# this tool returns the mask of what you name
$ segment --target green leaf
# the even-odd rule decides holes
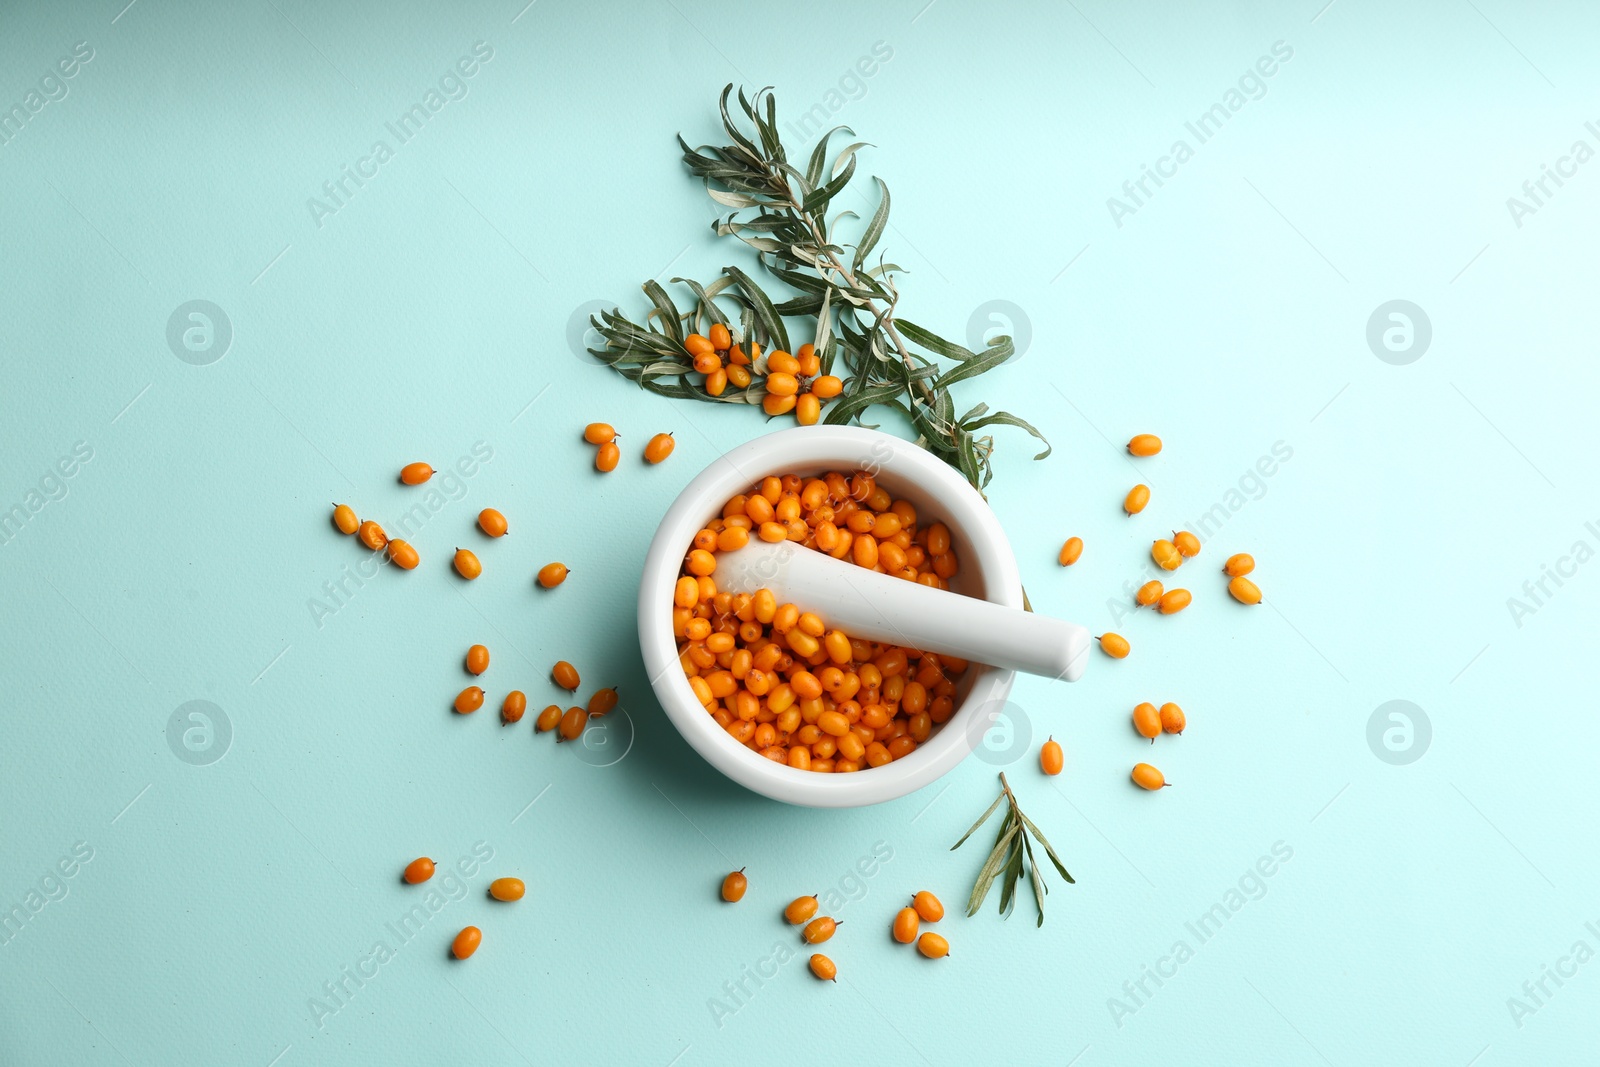
[[[890,211],[890,196],[887,184],[874,176],[873,180],[882,190],[879,204],[872,217],[857,246],[852,265],[853,271],[859,271],[873,248],[881,237],[887,225]]]
[[[1025,420],[1009,413],[1002,411],[970,423],[964,422],[964,428],[972,432],[991,425],[1006,425],[1022,429],[1045,445],[1045,450],[1033,457],[1036,461],[1046,458],[1054,451],[1046,438],[1033,426]]]
[[[748,300],[772,345],[787,351],[790,347],[786,328],[769,297],[740,268],[729,266],[724,268],[724,273],[731,277]]]
[[[991,817],[1006,799],[1005,793],[1001,793],[985,812],[951,848],[952,852],[958,848]]]
[[[980,871],[968,902],[967,916],[976,915],[1006,860],[1010,845],[1022,828],[1009,816],[1002,826],[1002,831],[991,853]]]
[[[642,288],[655,306],[660,315],[663,330],[672,340],[681,345],[683,338],[681,330],[681,316],[678,310],[664,289],[656,282],[652,280],[643,284]]]
[[[961,362],[965,362],[976,358],[975,353],[963,347],[950,342],[907,320],[897,318],[896,323],[899,330],[908,340],[941,356]]]
[[[1065,881],[1075,885],[1075,881],[1063,865],[1048,841],[1039,829],[1026,815],[1022,815],[1022,820],[1027,829],[1046,851],[1047,855]]]
[[[940,388],[946,388],[961,381],[977,376],[1008,360],[1015,351],[1010,337],[1002,335],[992,339],[982,354],[975,355],[940,377],[938,384]]]

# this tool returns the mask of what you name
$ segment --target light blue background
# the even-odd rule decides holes
[[[1592,440],[1597,160],[1516,226],[1505,202],[1600,120],[1593,56],[1600,15],[1589,5],[1309,3],[748,5],[705,2],[217,5],[6,4],[0,23],[0,104],[17,102],[81,40],[95,56],[0,152],[1,507],[20,502],[80,440],[94,455],[0,552],[4,624],[0,906],[20,904],[80,841],[94,854],[0,951],[0,1061],[10,1064],[749,1063],[847,1056],[892,1062],[1179,1063],[1548,1063],[1591,1049],[1600,964],[1589,962],[1516,1024],[1506,1002],[1582,942],[1600,950],[1594,835],[1594,563],[1517,623],[1506,603],[1581,540],[1600,548]],[[1128,634],[1135,652],[1072,685],[1020,680],[1011,718],[1032,740],[993,743],[937,786],[880,808],[840,812],[784,808],[713,776],[650,700],[632,628],[637,561],[665,504],[711,457],[764,429],[758,413],[680,405],[641,394],[569,351],[568,319],[592,299],[643,312],[638,283],[748,261],[707,231],[715,210],[681,166],[671,134],[717,139],[713,98],[725,81],[776,85],[787,120],[841,87],[836,117],[875,145],[861,160],[896,196],[886,252],[907,267],[905,314],[957,339],[984,300],[1010,301],[1032,332],[1024,358],[960,392],[1033,419],[1057,448],[1038,466],[1021,434],[1002,432],[991,500],[1012,536],[1035,607]],[[473,641],[491,645],[490,701],[518,686],[542,707],[556,657],[621,690],[636,742],[613,766],[447,706]],[[946,850],[995,793],[998,762],[1080,881],[1050,894],[1046,924],[958,914],[984,846]],[[392,523],[418,496],[393,482],[402,461],[452,462],[481,441],[493,455],[415,536],[423,568],[378,576],[318,626],[307,602],[362,556],[327,524],[331,499]],[[412,856],[469,857],[478,841],[494,858],[335,1014],[317,1021],[310,1006],[419,896],[396,878]],[[708,1002],[795,938],[777,912],[792,895],[831,886],[844,893],[837,987],[811,981],[799,951],[720,1025]],[[1196,603],[1180,617],[1113,618],[1152,538],[1199,518],[1243,480],[1250,492],[1180,576]],[[1116,226],[1105,204],[1280,40],[1294,55],[1143,207]],[[494,57],[334,215],[314,224],[307,203],[480,40]],[[921,887],[944,897],[953,957],[929,964],[885,936],[891,913]],[[223,307],[234,337],[220,362],[192,367],[167,348],[167,318],[191,298]],[[1367,317],[1392,298],[1422,306],[1434,337],[1416,363],[1385,364],[1366,345]],[[209,767],[177,760],[164,733],[175,708],[200,698],[225,709],[232,747]],[[1390,766],[1368,746],[1368,718],[1395,698],[1423,708],[1433,737],[1421,760]],[[1293,854],[1205,944],[1186,929],[1281,841]],[[481,548],[485,578],[461,584],[446,563],[483,505],[506,511],[513,536]],[[1192,728],[1151,748],[1128,729],[1128,709],[1143,699],[1183,703]],[[1227,599],[1215,567],[1237,550],[1254,552],[1269,606],[1247,611]],[[578,425],[612,420],[628,445],[618,473],[595,476]],[[1194,955],[1138,1005],[1122,991],[1182,939]],[[1066,744],[1068,772],[1047,782],[1033,755],[1046,732]],[[1160,764],[1176,786],[1153,797],[1127,783],[1137,759]],[[489,906],[486,880],[514,872],[530,886],[522,904]],[[466,966],[444,957],[452,933],[472,921],[486,942]],[[1166,438],[1163,455],[1134,465],[1116,446],[1141,430]],[[737,909],[714,897],[722,873],[745,865],[752,890]],[[658,429],[677,432],[677,454],[646,469],[636,451]],[[1117,502],[1135,479],[1154,487],[1148,512],[1125,520]],[[880,41],[894,54],[858,87],[845,76]],[[530,576],[555,557],[575,573],[549,595]],[[1293,455],[1257,484],[1246,475],[1280,441]],[[1069,533],[1089,545],[1071,572],[1053,562]]]

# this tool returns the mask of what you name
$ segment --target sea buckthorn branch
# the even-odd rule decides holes
[[[1038,827],[1023,813],[1002,771],[999,775],[1002,791],[991,806],[951,849],[956,850],[983,825],[1004,803],[1007,807],[994,847],[980,870],[968,902],[967,915],[972,916],[978,912],[997,878],[1002,880],[1002,888],[999,909],[1003,917],[1009,917],[1014,907],[1016,885],[1023,872],[1025,862],[1037,909],[1037,926],[1042,926],[1044,897],[1049,890],[1042,880],[1033,852],[1033,841],[1037,842],[1061,876],[1071,885],[1074,881]]]
[[[1034,459],[1047,458],[1051,446],[1028,421],[980,403],[957,416],[950,388],[999,366],[1014,354],[1010,337],[996,337],[976,353],[899,316],[901,266],[871,256],[887,228],[891,201],[887,184],[874,177],[880,193],[876,207],[854,244],[839,240],[839,223],[860,217],[848,208],[828,217],[828,208],[854,177],[862,142],[852,142],[828,162],[830,142],[843,126],[824,133],[802,170],[791,162],[777,130],[775,97],[770,88],[736,98],[755,135],[748,134],[729,113],[730,83],[721,94],[718,108],[731,145],[692,147],[679,136],[685,164],[705,185],[709,197],[732,211],[712,224],[715,234],[735,237],[754,250],[765,272],[790,291],[777,301],[739,267],[730,266],[710,285],[673,277],[693,294],[693,307],[682,312],[662,286],[651,280],[642,287],[652,306],[641,325],[615,310],[591,319],[606,347],[590,351],[628,379],[662,396],[716,403],[761,404],[769,417],[793,412],[801,423],[856,424],[874,407],[892,408],[911,422],[920,444],[956,468],[979,490],[990,481],[993,437],[981,431],[1000,425],[1023,429],[1046,446]],[[787,319],[813,318],[812,339],[797,350],[799,374],[772,367],[794,361]],[[728,345],[705,347],[720,326]],[[737,308],[731,319],[718,300]]]

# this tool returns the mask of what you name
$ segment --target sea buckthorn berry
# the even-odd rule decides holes
[[[1083,549],[1083,542],[1081,538],[1071,537],[1065,541],[1059,553],[1058,560],[1061,566],[1070,566],[1076,563],[1081,556]]]
[[[820,419],[821,403],[816,396],[808,392],[798,397],[795,410],[796,420],[799,425],[806,426],[815,425]]]
[[[749,531],[741,527],[728,527],[718,532],[716,539],[716,547],[718,551],[734,551],[745,546],[749,539]]]
[[[1107,633],[1100,636],[1099,641],[1104,652],[1113,658],[1120,659],[1126,658],[1130,651],[1130,646],[1127,640],[1120,635],[1113,633]]]
[[[1132,781],[1141,788],[1150,791],[1158,790],[1168,785],[1161,771],[1153,766],[1145,763],[1140,763],[1135,765],[1131,773]]]
[[[490,654],[485,645],[475,644],[469,648],[465,658],[465,670],[474,675],[481,675],[487,670],[490,662]]]
[[[807,895],[796,898],[785,908],[784,915],[786,921],[793,925],[798,925],[809,921],[816,913],[818,906],[818,899],[813,895]]]
[[[822,400],[827,400],[839,396],[843,389],[843,380],[833,375],[823,375],[814,379],[811,388],[811,392]]]
[[[774,417],[789,413],[796,407],[796,398],[792,395],[782,396],[769,393],[763,400],[762,405],[764,413]]]
[[[814,344],[807,343],[802,345],[795,355],[800,374],[807,377],[816,377],[820,372],[820,358],[816,354]]]
[[[429,464],[422,462],[414,462],[403,467],[400,473],[400,481],[407,485],[419,485],[429,480],[432,476],[434,471]]]
[[[936,922],[944,917],[944,909],[942,904],[935,895],[925,890],[915,894],[912,905],[923,920],[929,922]]]
[[[919,929],[919,917],[917,911],[911,907],[904,907],[896,915],[892,925],[892,937],[901,944],[909,944],[916,940]]]
[[[798,382],[793,374],[781,372],[768,373],[765,384],[767,392],[771,395],[779,397],[793,397],[798,391]]]
[[[767,365],[769,376],[774,373],[780,373],[796,377],[800,372],[799,362],[796,357],[782,350],[775,350],[768,355]]]
[[[693,549],[710,550],[716,548],[717,536],[717,531],[706,527],[697,532],[692,541]]]
[[[710,552],[703,549],[694,549],[689,553],[685,566],[690,575],[698,577],[711,575],[716,570],[716,557]]]
[[[725,370],[728,382],[739,389],[745,389],[751,384],[752,376],[747,366],[739,365],[729,365]]]
[[[589,716],[595,718],[601,717],[614,710],[618,703],[619,697],[617,692],[614,688],[607,687],[597,690],[591,697],[587,706]]]
[[[505,535],[508,530],[508,524],[504,515],[495,508],[486,508],[479,512],[478,523],[481,530],[490,537],[497,538]]]
[[[591,444],[598,445],[611,441],[617,437],[616,431],[611,424],[600,422],[587,424],[584,430],[583,435],[585,441]]]
[[[704,387],[707,394],[714,397],[720,397],[726,389],[729,379],[725,369],[718,367],[706,375]]]
[[[788,539],[788,532],[786,527],[775,521],[762,522],[757,530],[758,537],[764,542],[773,543],[779,543]]]
[[[714,352],[715,348],[711,340],[704,336],[697,334],[691,334],[685,339],[684,346],[686,352],[693,356]]]
[[[560,735],[563,740],[574,740],[580,736],[587,721],[587,715],[584,708],[577,707],[569,707],[563,714],[559,723]]]
[[[1164,570],[1176,570],[1183,563],[1183,557],[1171,540],[1159,539],[1153,542],[1151,554],[1153,561]]]
[[[1163,584],[1158,580],[1152,580],[1141,586],[1135,595],[1136,603],[1141,606],[1151,606],[1158,603],[1164,592]]]
[[[355,511],[348,505],[340,504],[335,506],[333,514],[333,523],[342,534],[349,535],[355,534],[361,525]]]
[[[620,461],[620,448],[615,441],[608,441],[600,446],[597,450],[595,458],[595,469],[603,473],[608,473],[614,470]]]
[[[541,732],[547,732],[556,728],[560,721],[563,713],[561,708],[557,705],[548,705],[538,716],[535,723],[536,731]]]
[[[1127,445],[1128,452],[1136,456],[1145,457],[1152,456],[1160,452],[1162,448],[1161,439],[1155,435],[1149,434],[1140,434],[1133,437]]]
[[[470,714],[483,706],[485,694],[483,690],[476,686],[471,686],[464,689],[459,693],[454,702],[454,710],[461,714]]]
[[[1186,608],[1192,601],[1190,591],[1179,588],[1168,591],[1162,595],[1158,603],[1160,613],[1167,615],[1174,614]]]
[[[519,722],[524,716],[527,706],[527,699],[525,694],[518,690],[511,690],[504,699],[501,711],[502,718],[505,723],[512,724]]]
[[[1186,717],[1181,707],[1174,703],[1169,702],[1162,705],[1160,709],[1160,720],[1163,732],[1174,734],[1182,734],[1186,726]]]
[[[678,579],[674,588],[674,602],[677,607],[693,609],[699,603],[699,584],[693,577],[683,576]]]
[[[809,961],[809,969],[819,980],[832,981],[837,981],[837,968],[834,962],[824,954],[813,954]]]
[[[1142,702],[1133,709],[1132,722],[1137,732],[1143,737],[1153,741],[1162,731],[1160,716],[1158,710],[1152,703]]]
[[[722,323],[718,322],[713,324],[708,332],[711,345],[717,350],[726,350],[731,347],[732,341],[728,327]]]
[[[409,570],[415,569],[419,564],[420,558],[414,547],[404,540],[397,539],[387,542],[386,550],[389,560],[402,569]]]
[[[557,662],[552,670],[552,678],[559,686],[570,691],[576,691],[580,684],[580,677],[576,668],[568,661],[563,660]]]
[[[564,564],[557,562],[546,564],[537,574],[537,581],[544,588],[552,588],[565,581],[569,573],[568,569]]]
[[[722,899],[727,902],[739,902],[747,892],[748,880],[743,867],[737,871],[729,873],[722,882],[721,891]]]
[[[1061,773],[1064,767],[1064,755],[1061,745],[1050,738],[1040,749],[1040,762],[1043,773],[1053,776]]]
[[[670,456],[675,447],[675,440],[671,433],[657,433],[648,441],[643,454],[645,461],[653,465],[658,464]]]
[[[838,923],[830,917],[824,916],[812,920],[805,927],[803,931],[803,939],[810,944],[816,944],[824,942],[830,939],[836,931]]]
[[[417,884],[430,880],[435,872],[435,862],[429,858],[423,857],[414,860],[404,868],[403,877],[404,881],[409,884]]]
[[[383,549],[389,541],[384,529],[376,522],[371,520],[361,522],[358,528],[358,537],[366,547],[374,551]]]
[[[1147,505],[1150,498],[1150,488],[1142,483],[1135,486],[1127,493],[1123,505],[1125,512],[1130,515],[1140,513]]]
[[[521,879],[513,877],[504,877],[494,880],[489,887],[489,894],[496,900],[504,902],[514,902],[522,899],[525,894],[525,884]]]
[[[941,958],[949,955],[949,945],[947,940],[940,935],[930,932],[921,935],[917,943],[918,951],[924,956],[931,959]]]
[[[467,926],[460,931],[453,940],[451,951],[455,958],[463,960],[473,955],[481,945],[482,939],[482,932],[477,926]]]
[[[1250,574],[1255,569],[1255,562],[1252,556],[1246,553],[1238,553],[1229,557],[1226,561],[1223,568],[1224,573],[1231,577],[1240,577]]]
[[[1238,601],[1247,605],[1255,605],[1260,603],[1262,599],[1261,591],[1250,579],[1243,576],[1236,576],[1231,579],[1228,586],[1229,593]]]
[[[715,353],[707,352],[695,356],[692,364],[695,371],[708,375],[723,368],[721,360]]]
[[[474,553],[467,549],[457,548],[453,561],[453,566],[460,576],[468,580],[474,580],[482,574],[482,567],[481,563]]]
[[[1191,558],[1199,554],[1201,550],[1201,543],[1198,537],[1192,532],[1186,531],[1174,531],[1172,541],[1182,556]]]

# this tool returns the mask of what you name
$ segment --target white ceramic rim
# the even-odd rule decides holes
[[[658,699],[679,732],[710,764],[738,783],[758,793],[790,804],[834,808],[870,805],[902,797],[938,780],[970,753],[1008,697],[1015,673],[976,665],[969,691],[950,719],[911,755],[884,766],[847,774],[819,774],[774,763],[734,741],[698,703],[680,667],[671,625],[674,586],[692,536],[732,498],[769,474],[867,468],[915,485],[939,502],[940,516],[963,544],[962,575],[976,574],[987,599],[1009,607],[1022,607],[1022,587],[1017,561],[998,520],[981,496],[956,471],[920,447],[891,435],[858,427],[821,425],[783,430],[754,439],[714,461],[686,486],[665,514],[644,560],[639,596],[639,635],[644,664]]]

